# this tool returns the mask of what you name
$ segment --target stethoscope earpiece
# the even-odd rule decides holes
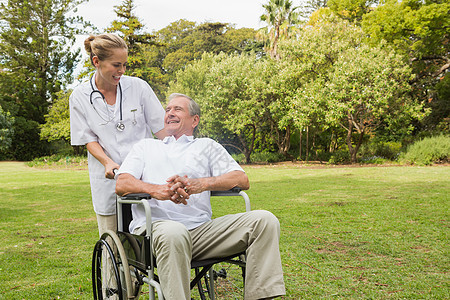
[[[100,115],[95,106],[93,102],[93,94],[98,93],[102,96],[101,97],[105,104],[105,106],[107,105],[103,93],[98,90],[94,89],[94,87],[92,83],[92,80],[93,74],[90,78],[90,83],[92,90],[90,94],[90,102],[97,114],[102,120],[106,122],[104,125],[105,125],[110,122],[113,121],[114,117],[110,118],[108,109],[106,106],[106,111],[108,115],[108,120],[106,120]],[[116,129],[121,132],[125,130],[125,125],[122,120],[123,120],[122,109],[122,91],[120,81],[118,85],[119,86],[120,94],[120,119],[118,123],[116,125]]]

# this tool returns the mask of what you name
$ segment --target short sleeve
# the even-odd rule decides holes
[[[144,166],[144,156],[145,140],[142,140],[134,145],[131,150],[126,157],[123,163],[122,163],[118,172],[118,175],[123,173],[127,173],[132,175],[137,179],[141,179],[143,174]]]
[[[210,150],[210,168],[212,176],[219,176],[236,170],[244,172],[244,171],[236,161],[232,157],[223,146],[216,142],[211,139]]]
[[[69,99],[70,119],[70,127],[71,141],[71,145],[84,145],[90,142],[97,141],[98,139],[97,137],[90,128],[87,121],[86,116],[83,110],[81,103],[79,103],[80,95],[77,91],[73,91]]]
[[[152,132],[155,133],[163,129],[164,127],[164,118],[165,112],[163,107],[160,101],[149,84],[142,80],[141,79],[142,89],[142,96],[144,100],[145,105],[144,106],[144,110],[145,120],[147,125]]]

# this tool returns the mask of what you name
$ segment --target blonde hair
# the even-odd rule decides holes
[[[90,56],[91,63],[93,64],[93,57],[97,56],[99,60],[105,60],[109,58],[112,54],[112,50],[117,49],[124,49],[129,50],[124,40],[120,37],[114,34],[108,33],[97,35],[90,35],[84,42],[85,49]]]

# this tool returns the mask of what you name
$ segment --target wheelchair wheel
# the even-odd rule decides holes
[[[245,257],[239,257],[239,259],[234,259],[233,262],[227,261],[214,264],[211,269],[197,284],[197,289],[193,290],[193,299],[202,299],[200,300],[209,299],[219,300],[232,299],[244,299],[245,260]]]
[[[214,299],[244,299],[244,290],[245,268],[235,264],[225,262],[216,264],[212,268],[213,277],[212,279],[214,282]]]
[[[116,233],[107,230],[102,236],[95,246],[93,255],[92,266],[92,279],[94,299],[116,299],[120,300],[131,299],[137,299],[139,296],[140,286],[132,285],[131,282],[131,274],[127,259],[122,245]]]

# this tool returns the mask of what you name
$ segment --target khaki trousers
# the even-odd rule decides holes
[[[229,256],[245,250],[247,257],[245,287],[245,299],[249,300],[274,297],[284,295],[285,291],[279,247],[280,227],[278,219],[268,211],[256,210],[250,212],[220,217],[206,223],[199,227],[189,231],[183,224],[173,221],[166,220],[162,221],[155,221],[152,228],[153,234],[153,251],[155,255],[162,289],[165,299],[172,300],[190,299],[190,265],[191,259],[204,259]]]
[[[112,215],[101,215],[97,214],[97,219],[99,234],[100,237],[107,230],[111,230],[114,232],[118,231],[117,230],[117,221],[116,214]]]

